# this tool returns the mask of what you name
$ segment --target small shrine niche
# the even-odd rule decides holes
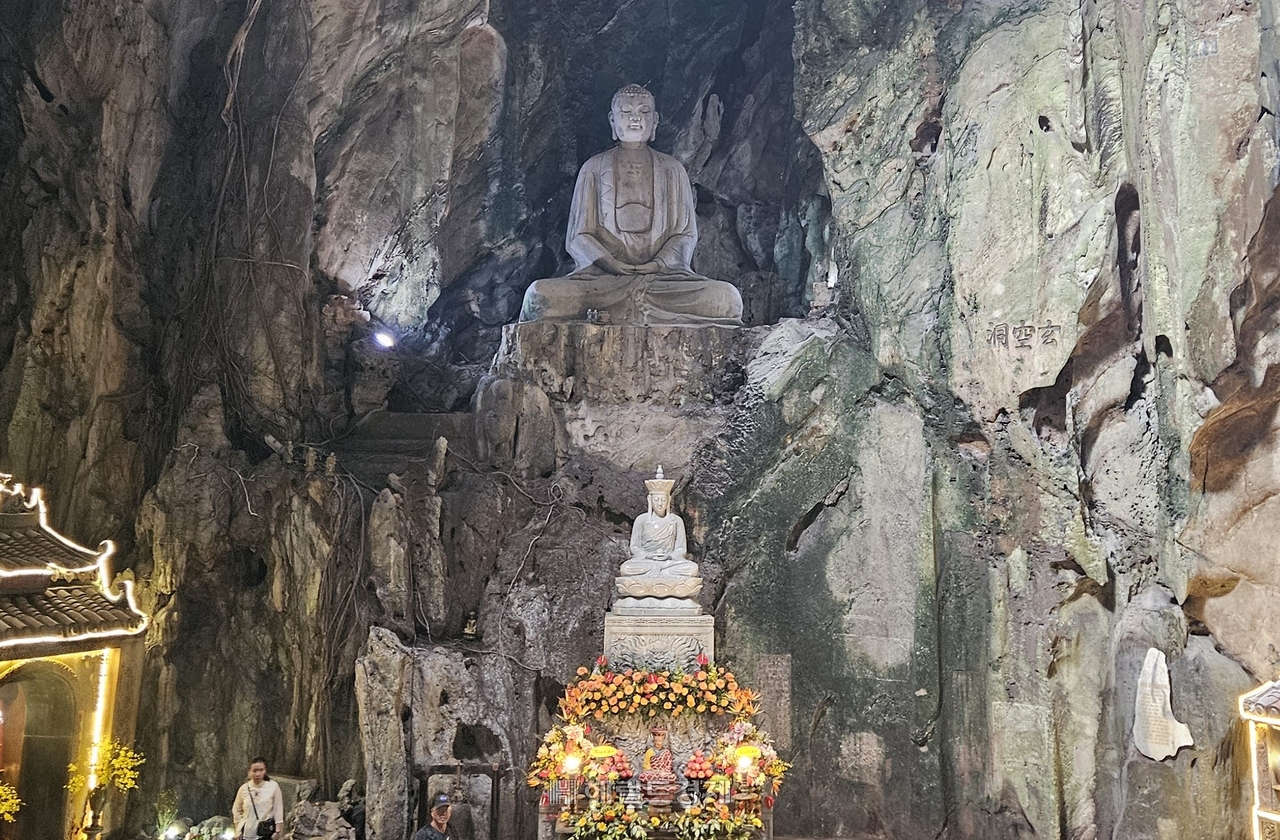
[[[559,721],[543,738],[526,779],[530,787],[540,789],[539,840],[567,836],[575,840],[609,840],[613,838],[772,837],[772,807],[788,765],[780,758],[770,736],[752,721],[760,712],[760,694],[740,684],[732,671],[713,661],[714,617],[703,615],[697,599],[702,583],[697,564],[689,555],[683,520],[672,511],[671,498],[675,483],[659,470],[645,485],[649,506],[633,523],[629,557],[618,571],[613,608],[605,619],[605,651],[590,669],[583,666],[559,703]]]

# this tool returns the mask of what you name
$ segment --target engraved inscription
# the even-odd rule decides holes
[[[1058,345],[1062,327],[1048,319],[1043,325],[1029,324],[1022,320],[1016,325],[989,322],[986,332],[986,343],[991,349],[1004,351],[1032,349],[1039,346]]]
[[[1215,35],[1193,42],[1190,51],[1191,58],[1203,58],[1218,54],[1218,41]]]
[[[1133,735],[1135,745],[1142,754],[1157,761],[1163,760],[1176,754],[1181,747],[1194,745],[1188,726],[1176,719],[1171,708],[1171,692],[1166,658],[1163,652],[1156,648],[1149,648],[1140,673],[1135,700]]]
[[[885,763],[885,753],[883,741],[875,732],[866,731],[847,734],[841,741],[841,758],[842,768],[853,780],[866,784],[877,785],[881,784]]]
[[[765,727],[770,731],[779,750],[786,751],[792,747],[791,730],[791,692],[792,660],[790,654],[762,654],[756,661],[756,679],[762,695],[761,704]]]

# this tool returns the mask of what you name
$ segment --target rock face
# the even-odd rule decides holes
[[[288,815],[289,835],[290,840],[311,840],[316,837],[325,840],[356,840],[355,828],[341,815],[340,803],[334,802],[312,803],[303,801],[293,808]]]
[[[385,2],[62,4],[10,0],[0,19],[0,467],[49,490],[73,537],[114,537],[153,617],[143,684],[145,773],[129,819],[140,829],[158,790],[177,789],[183,813],[200,818],[225,809],[251,755],[266,754],[278,772],[317,778],[327,798],[345,778],[364,780],[368,837],[402,838],[413,822],[414,772],[461,761],[523,766],[573,669],[595,657],[629,522],[645,507],[636,480],[665,467],[704,580],[699,604],[717,620],[716,651],[790,718],[770,721],[795,765],[775,812],[780,836],[1247,838],[1249,821],[1234,698],[1280,667],[1274,520],[1280,491],[1277,153],[1280,65],[1273,4],[1234,0],[904,0],[714,0],[704,3]],[[693,179],[700,237],[693,270],[740,286],[749,327],[738,331],[510,323],[531,280],[567,273],[562,237],[576,170],[610,142],[604,117],[614,89],[645,82],[663,108],[655,147],[681,161]],[[1139,751],[1133,726],[1144,663],[1154,649],[1168,662],[1170,711],[1193,741],[1159,762]],[[502,783],[501,836],[529,836],[535,811],[515,773]],[[487,836],[488,779],[463,780],[476,837]]]

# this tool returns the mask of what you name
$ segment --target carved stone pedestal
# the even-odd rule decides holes
[[[540,388],[553,402],[584,400],[603,405],[642,405],[651,412],[660,407],[699,403],[710,404],[730,400],[741,383],[735,374],[743,369],[751,344],[760,338],[753,332],[728,327],[624,326],[577,323],[536,322],[507,325],[490,373],[495,377],[530,383]]]
[[[694,664],[699,654],[704,652],[709,659],[714,660],[714,617],[707,615],[669,616],[630,616],[606,614],[604,628],[604,653],[614,670],[639,664],[652,669],[686,669]]]

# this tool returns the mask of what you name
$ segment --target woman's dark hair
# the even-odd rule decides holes
[[[264,766],[264,770],[268,767],[267,760],[263,757],[259,756],[251,759],[249,766],[251,769],[254,764],[260,763]],[[270,776],[264,772],[264,780],[270,780]]]

